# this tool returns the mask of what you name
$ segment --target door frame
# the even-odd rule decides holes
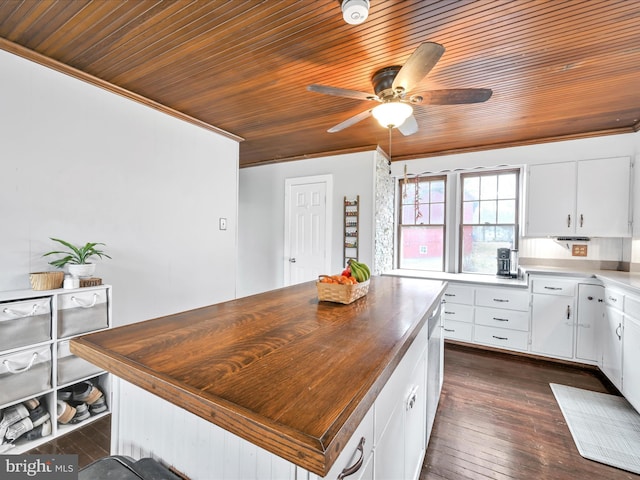
[[[331,268],[332,249],[331,240],[332,236],[333,198],[333,174],[325,174],[312,176],[285,178],[284,213],[284,243],[283,254],[284,286],[290,285],[290,279],[289,260],[291,252],[290,237],[290,208],[291,190],[293,186],[316,183],[324,183],[326,188],[325,209],[325,268],[328,273]]]

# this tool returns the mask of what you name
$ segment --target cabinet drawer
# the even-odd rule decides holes
[[[51,339],[51,299],[47,297],[4,303],[0,304],[0,351],[16,348],[47,341]]]
[[[605,304],[613,307],[622,311],[625,307],[625,296],[621,292],[607,288],[605,288]]]
[[[0,405],[12,403],[19,399],[37,395],[51,388],[51,354],[50,345],[45,347],[26,349],[7,355],[0,356],[0,386]]]
[[[327,475],[324,479],[331,480],[336,479],[343,470],[355,464],[358,459],[362,456],[362,466],[358,472],[354,472],[353,477],[348,477],[357,479],[366,478],[366,474],[368,470],[368,465],[372,456],[372,448],[374,445],[374,408],[372,407],[365,416],[351,437],[347,442],[342,452],[338,457]],[[363,441],[362,447],[362,453],[358,450]]]
[[[456,285],[449,284],[444,294],[445,302],[450,302],[455,303],[472,305],[474,301],[473,296],[475,290],[471,287]]]
[[[492,345],[508,349],[519,350],[526,350],[528,345],[528,332],[517,331],[480,325],[476,325],[474,332],[474,342]]]
[[[528,312],[502,309],[498,309],[482,307],[477,307],[475,314],[475,323],[481,325],[524,331],[529,331],[529,316]]]
[[[537,278],[532,280],[532,289],[533,293],[539,293],[556,295],[575,296],[576,284],[574,281],[549,278],[550,279],[541,279]]]
[[[61,385],[74,382],[78,380],[101,373],[104,371],[95,365],[71,353],[68,340],[59,343],[57,353],[57,384]]]
[[[504,289],[495,289],[491,288],[487,289],[482,289],[478,288],[476,292],[476,305],[515,310],[528,311],[529,307],[529,292],[526,290]]]
[[[444,337],[449,339],[453,339],[462,341],[471,342],[472,338],[473,325],[474,324],[470,323],[448,320],[445,319],[444,324]]]
[[[60,295],[58,307],[58,337],[65,337],[77,334],[84,333],[108,327],[108,302],[106,289],[99,289],[85,292],[77,292]]]
[[[443,306],[443,316],[445,320],[454,320],[464,322],[473,322],[474,307],[469,305],[456,304],[450,303],[445,303]]]
[[[635,319],[640,321],[640,298],[634,297],[627,295],[624,299],[624,312]]]

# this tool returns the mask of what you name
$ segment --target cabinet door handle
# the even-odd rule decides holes
[[[340,480],[357,472],[361,467],[363,463],[364,457],[364,449],[365,439],[366,438],[362,437],[357,448],[360,453],[360,457],[352,466],[344,468],[340,474],[338,475],[337,479]]]
[[[412,409],[414,407],[417,400],[417,394],[419,386],[415,385],[411,390],[407,398],[406,403],[406,410],[408,411]]]
[[[502,299],[494,298],[493,301],[503,303],[507,303],[510,301],[507,299]]]
[[[571,312],[570,305],[567,305],[566,315],[566,319],[569,320],[571,316]]]
[[[619,323],[615,331],[616,334],[619,340],[621,340],[621,329],[622,325],[623,324]]]
[[[567,227],[570,228],[571,226],[571,216],[569,213],[567,216]]]
[[[504,337],[493,335],[491,336],[495,339],[502,340],[508,340],[508,337]]]
[[[584,221],[583,214],[580,214],[580,226],[582,229]]]
[[[504,322],[508,322],[509,320],[509,319],[494,317],[493,316],[493,320],[498,321]]]

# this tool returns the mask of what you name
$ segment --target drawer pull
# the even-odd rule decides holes
[[[455,332],[455,329],[452,329],[444,328],[444,331],[447,332]]]
[[[558,287],[544,286],[544,289],[555,291],[563,290],[563,288],[562,287]]]
[[[38,352],[34,352],[28,364],[24,367],[15,369],[10,366],[10,364],[9,360],[4,359],[3,364],[10,373],[14,374],[23,373],[29,370],[33,365],[38,356]]]
[[[20,318],[31,316],[35,315],[39,307],[39,305],[38,304],[34,304],[30,312],[28,313],[22,313],[15,310],[9,308],[5,308],[3,309],[3,313],[4,313],[15,316],[15,317]]]
[[[494,298],[493,301],[502,303],[506,303],[510,301],[507,299],[502,299]]]
[[[446,293],[443,295],[450,297],[455,297],[456,295],[452,293]]]
[[[617,298],[610,296],[609,295],[608,299],[613,302],[617,302]]]
[[[493,320],[498,321],[504,322],[508,322],[509,320],[509,319],[494,317],[493,316]]]
[[[508,340],[508,337],[504,337],[493,335],[491,336],[495,339],[502,340]]]
[[[455,315],[455,312],[450,311],[446,311],[446,309],[444,313],[448,315]]]
[[[80,300],[74,296],[71,297],[71,301],[75,303],[77,305],[82,308],[87,308],[85,309],[91,308],[95,306],[98,298],[98,293],[94,293],[93,297],[93,301],[89,304],[90,303],[86,303],[81,300]]]
[[[361,467],[363,463],[364,457],[364,449],[365,439],[366,438],[362,437],[357,448],[360,453],[360,457],[353,465],[342,470],[342,472],[338,475],[337,479],[340,480],[357,472]]]

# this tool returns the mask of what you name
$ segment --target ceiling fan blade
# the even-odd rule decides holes
[[[432,42],[424,42],[414,51],[404,65],[399,71],[393,82],[392,87],[395,91],[401,88],[405,93],[409,91],[417,84],[428,74],[438,61],[446,49],[442,45]]]
[[[369,117],[371,114],[372,109],[370,109],[351,117],[344,121],[327,130],[328,133],[335,133],[355,124]]]
[[[337,96],[357,99],[362,100],[371,100],[378,101],[379,99],[375,94],[362,92],[334,87],[315,84],[307,86],[307,90],[318,93]]]
[[[404,136],[408,136],[413,134],[418,131],[418,126],[417,121],[414,115],[412,114],[397,128]]]
[[[423,99],[420,103],[430,105],[443,105],[479,103],[487,101],[492,95],[492,89],[473,89],[449,89],[428,91],[420,95]]]

